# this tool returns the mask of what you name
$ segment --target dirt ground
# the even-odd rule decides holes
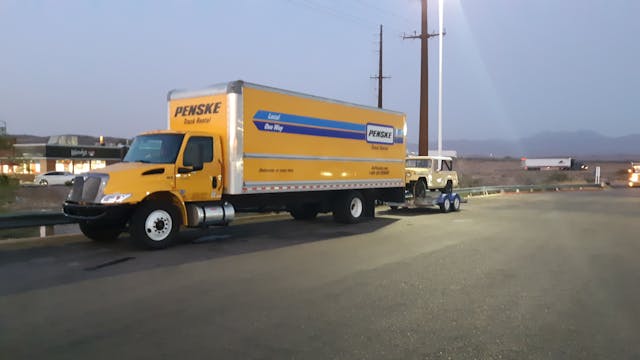
[[[579,184],[593,183],[595,175],[595,166],[601,166],[601,182],[619,185],[624,185],[628,176],[626,171],[630,164],[626,162],[595,161],[588,163],[589,169],[585,171],[529,171],[521,169],[520,159],[486,159],[460,158],[455,160],[454,167],[458,172],[460,180],[460,187],[468,187],[502,185],[519,185],[552,184],[574,183]],[[63,202],[71,189],[71,186],[50,186],[22,185],[16,190],[14,200],[5,200],[0,206],[1,211],[7,213],[22,211],[49,210],[60,210]]]
[[[618,184],[625,184],[628,177],[627,169],[629,168],[629,162],[596,161],[588,162],[589,170],[577,170],[573,171],[559,170],[540,170],[536,171],[522,170],[520,159],[489,159],[459,158],[454,161],[454,167],[458,172],[460,180],[460,187],[493,186],[498,185],[532,185],[573,183],[578,184],[594,183],[596,166],[600,166],[600,183]]]

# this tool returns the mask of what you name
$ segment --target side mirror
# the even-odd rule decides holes
[[[203,166],[204,167],[202,162],[198,160],[197,160],[192,163],[188,164],[185,164],[185,167],[179,167],[178,169],[178,173],[180,174],[184,174],[191,173],[191,172],[203,170]]]

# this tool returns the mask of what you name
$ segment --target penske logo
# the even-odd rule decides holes
[[[179,106],[175,108],[174,117],[183,116],[191,116],[204,115],[215,114],[219,113],[221,108],[222,104],[221,102],[213,102],[209,103],[204,103],[191,105]]]
[[[371,143],[386,144],[394,144],[394,128],[388,126],[373,124],[367,124],[366,129],[366,138],[367,142]]]

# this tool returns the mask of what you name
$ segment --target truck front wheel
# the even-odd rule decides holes
[[[134,244],[141,247],[151,249],[162,249],[171,245],[175,238],[180,225],[176,207],[165,201],[156,201],[144,202],[134,213],[131,219],[130,232]]]
[[[359,222],[365,212],[365,202],[362,193],[358,191],[349,191],[336,199],[335,206],[333,213],[334,218],[337,222],[350,224]]]
[[[80,222],[79,225],[81,232],[88,238],[95,241],[102,242],[106,242],[113,241],[117,239],[122,230],[121,226],[108,226],[106,225],[87,222]]]

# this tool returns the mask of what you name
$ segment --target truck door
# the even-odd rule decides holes
[[[182,196],[184,202],[205,201],[220,200],[222,193],[222,185],[220,151],[213,151],[221,147],[214,145],[214,137],[202,136],[191,136],[187,141],[183,151],[178,159],[176,169],[176,188]]]

